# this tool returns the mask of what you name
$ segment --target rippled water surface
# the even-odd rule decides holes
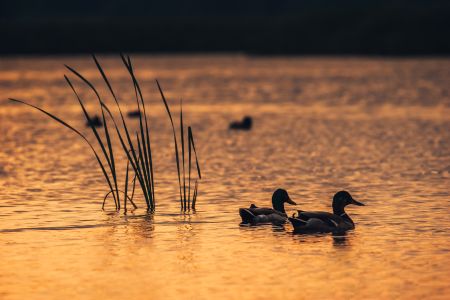
[[[50,110],[87,134],[81,111],[63,78],[65,63],[75,67],[99,86],[101,94],[111,101],[89,57],[0,58],[0,251],[0,299],[267,299],[366,298],[377,299],[450,298],[450,90],[450,59],[290,58],[250,58],[242,56],[138,56],[134,63],[150,113],[155,165],[157,212],[153,215],[146,214],[142,197],[137,195],[138,209],[126,215],[114,212],[111,200],[103,212],[101,205],[107,186],[88,147],[73,133],[43,115],[24,106],[8,103],[7,97],[24,99]],[[301,209],[329,210],[334,192],[345,189],[368,206],[347,208],[357,228],[345,236],[317,235],[293,235],[291,226],[240,227],[237,209],[253,203],[269,205],[272,192],[279,187],[285,187]],[[204,178],[200,185],[197,212],[188,214],[179,214],[177,180],[170,124],[154,82],[155,77],[159,79],[176,115],[179,98],[183,97],[185,118],[193,127]],[[126,111],[133,109],[134,90],[119,59],[115,57],[101,57]],[[253,115],[255,128],[248,132],[232,132],[227,129],[229,122],[245,115]],[[91,111],[98,111],[94,95],[76,80],[76,86]],[[129,120],[132,127],[138,129],[137,120]],[[119,158],[123,172],[125,161]]]

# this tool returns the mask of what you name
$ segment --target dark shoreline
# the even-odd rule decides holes
[[[410,17],[403,19],[393,18],[385,18],[382,23],[372,22],[364,16],[352,15],[348,18],[344,15],[339,15],[334,18],[316,18],[309,16],[237,17],[192,17],[104,18],[56,18],[16,20],[0,19],[0,34],[2,41],[0,55],[29,54],[67,54],[128,52],[137,53],[241,53],[253,55],[290,55],[399,56],[450,56],[450,40],[448,36],[450,21],[444,12],[440,17],[426,15],[419,18]]]
[[[321,58],[326,59],[374,59],[387,60],[391,59],[400,60],[416,59],[414,60],[439,59],[450,59],[450,53],[438,54],[353,54],[336,54],[332,53],[328,54],[303,53],[299,54],[293,53],[285,54],[281,53],[273,54],[260,54],[240,52],[184,52],[180,51],[176,52],[163,52],[127,51],[107,51],[105,52],[82,52],[36,53],[0,53],[0,58],[11,58],[30,59],[37,58],[41,59],[50,58],[58,58],[77,57],[81,58],[86,57],[90,57],[93,55],[107,57],[119,58],[121,53],[129,55],[135,58],[140,56],[167,57],[178,57],[183,56],[200,57],[211,56],[209,57],[234,56],[242,56],[250,59],[253,58],[257,59],[270,58],[303,58],[317,59]]]

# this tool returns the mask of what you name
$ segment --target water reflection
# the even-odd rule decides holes
[[[128,215],[124,217],[128,227],[134,232],[131,233],[135,236],[145,239],[151,238],[155,229],[154,218],[154,214],[152,213],[147,212],[147,213],[143,215],[133,216]]]
[[[272,231],[272,232],[277,233],[281,233],[286,232],[286,228],[285,225],[271,225]]]
[[[298,242],[303,244],[314,243],[327,243],[331,240],[333,247],[337,249],[347,249],[351,247],[351,240],[353,235],[347,232],[337,234],[335,233],[313,233],[315,234],[291,232],[292,237],[293,236],[294,240]]]
[[[178,245],[177,257],[180,262],[179,263],[180,271],[185,272],[193,272],[196,268],[196,252],[199,245],[196,239],[198,232],[194,228],[192,221],[195,216],[195,212],[183,212],[179,215],[176,234],[176,242]]]
[[[127,214],[123,214],[120,212],[109,212],[105,214],[107,217],[106,222],[110,227],[107,234],[112,237],[117,236],[115,237],[125,236],[129,239],[131,237],[135,239],[147,239],[152,237],[155,229],[154,214],[146,211],[143,214],[138,211],[130,212],[130,210]]]
[[[350,245],[348,234],[347,232],[343,232],[343,233],[336,234],[334,233],[332,234],[333,246],[336,248],[348,248]]]

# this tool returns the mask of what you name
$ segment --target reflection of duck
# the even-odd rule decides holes
[[[298,210],[298,216],[294,216],[288,220],[293,224],[295,232],[304,233],[333,232],[343,232],[356,228],[352,220],[347,214],[344,209],[346,205],[352,204],[360,206],[364,206],[364,204],[353,199],[349,193],[345,191],[340,191],[334,195],[332,205],[333,209],[333,213],[316,211],[309,212]]]
[[[135,110],[133,111],[129,111],[127,114],[128,117],[131,118],[139,118],[141,114],[139,110]]]
[[[103,125],[103,124],[99,116],[95,115],[94,116],[90,118],[91,119],[86,122],[86,126],[91,127],[102,127]]]
[[[346,236],[347,233],[346,232],[343,232],[339,233],[332,233],[333,242],[333,246],[342,248],[350,246],[349,242]]]
[[[241,122],[237,121],[230,123],[229,129],[241,130],[250,130],[252,126],[252,118],[248,116],[245,116]]]
[[[297,204],[291,200],[286,190],[282,189],[278,189],[273,193],[272,200],[272,204],[273,208],[262,207],[258,207],[253,204],[248,208],[240,208],[239,213],[242,219],[242,224],[249,224],[254,225],[264,223],[280,224],[284,224],[287,220],[287,216],[284,207],[284,203],[288,203],[293,205]]]

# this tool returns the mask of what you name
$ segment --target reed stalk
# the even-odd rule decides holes
[[[181,187],[180,163],[178,149],[178,145],[177,141],[175,128],[173,120],[168,103],[166,99],[159,83],[156,79],[157,86],[163,101],[170,120],[172,128],[174,141],[174,147],[176,160],[177,168],[177,172],[179,185],[180,203],[180,207],[183,208],[182,185]]]
[[[191,126],[188,126],[188,184],[186,188],[186,180],[185,139],[185,135],[183,113],[182,100],[180,100],[180,129],[181,151],[181,161],[182,165],[180,168],[180,161],[177,138],[175,127],[168,102],[158,81],[156,81],[159,90],[171,123],[174,141],[174,146],[179,186],[180,200],[180,208],[183,212],[191,209],[191,203],[195,203],[194,199],[191,200],[191,196],[190,192],[191,188],[191,171],[192,149],[194,152],[198,175],[198,179],[201,179],[201,173],[197,155]],[[195,197],[197,196],[195,192]],[[197,188],[198,184],[196,184]]]
[[[186,190],[186,185],[185,166],[185,152],[184,133],[183,116],[182,101],[180,98],[180,132],[182,148],[182,159],[183,169],[182,167],[183,175],[183,203],[182,208],[185,212],[187,207]]]
[[[201,180],[201,172],[195,145],[193,133],[191,126],[189,126],[188,129],[188,136],[190,149],[189,150],[189,157],[192,157],[191,156],[191,146],[194,153],[196,164],[198,179],[196,179],[195,184],[193,198],[192,197],[192,209],[195,210],[195,208],[198,192],[198,180]],[[191,169],[190,171],[191,165],[190,158],[189,159],[189,190],[190,188],[190,175]],[[187,207],[190,209],[191,207]]]

